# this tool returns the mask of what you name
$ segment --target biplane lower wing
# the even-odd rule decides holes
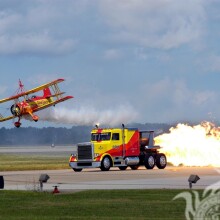
[[[10,120],[16,117],[16,116],[11,115],[13,116],[3,117],[1,114],[0,116],[0,122],[1,122],[5,121]]]
[[[35,112],[49,107],[52,106],[53,106],[59,103],[67,100],[73,98],[73,96],[67,96],[62,98],[61,98],[55,101],[51,102],[48,104],[41,107],[38,107],[35,111],[34,109]]]

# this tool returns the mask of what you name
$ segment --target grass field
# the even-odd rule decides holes
[[[149,189],[147,190],[91,190],[65,194],[53,194],[46,192],[18,191],[12,191],[0,190],[0,220],[28,219],[29,220],[47,220],[51,219],[55,220],[76,219],[84,219],[88,220],[93,219],[124,219],[128,220],[139,219],[185,219],[184,210],[185,212],[185,200],[172,200],[179,193],[183,190],[155,190]],[[68,163],[68,156],[62,155],[15,154],[0,154],[0,171],[34,170],[65,169],[69,168]]]
[[[0,171],[16,171],[21,170],[19,171],[28,170],[42,170],[63,169],[67,169],[69,168],[68,161],[69,160],[68,156],[60,155],[55,155],[51,156],[47,155],[47,156],[42,155],[30,154],[25,155],[25,154],[20,155],[12,154],[0,154]]]
[[[184,210],[185,212],[185,200],[178,199],[177,201],[172,199],[183,190],[90,190],[88,191],[84,191],[68,194],[56,194],[25,191],[0,191],[0,219],[4,220],[21,219],[31,219],[47,220],[51,219],[55,220],[62,219],[125,219],[177,219],[185,219]]]

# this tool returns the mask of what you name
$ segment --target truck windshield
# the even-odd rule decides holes
[[[104,133],[92,133],[91,136],[91,141],[101,141],[110,140],[111,136],[111,132],[108,132]]]

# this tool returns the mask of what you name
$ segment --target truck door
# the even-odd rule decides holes
[[[121,134],[118,132],[113,132],[112,135],[112,156],[115,157],[122,156],[122,151],[121,149],[122,145]]]

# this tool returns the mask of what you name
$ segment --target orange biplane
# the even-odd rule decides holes
[[[28,91],[22,91],[24,90],[24,86],[19,79],[19,88],[16,95],[10,97],[5,99],[0,100],[0,103],[6,102],[11,100],[15,100],[10,109],[12,115],[7,117],[3,117],[1,113],[0,116],[0,122],[1,122],[12,119],[17,117],[18,119],[19,120],[14,123],[15,127],[19,128],[21,125],[20,119],[24,116],[30,115],[35,122],[39,120],[38,116],[33,113],[51,106],[55,106],[56,104],[72,98],[74,97],[72,96],[67,96],[63,97],[64,92],[61,92],[57,84],[65,80],[63,79],[58,79],[48,83],[35,88]],[[44,95],[40,96],[36,96],[34,93],[41,91],[42,90]],[[18,100],[22,97],[23,101]],[[31,94],[33,94],[31,97],[28,96]]]

